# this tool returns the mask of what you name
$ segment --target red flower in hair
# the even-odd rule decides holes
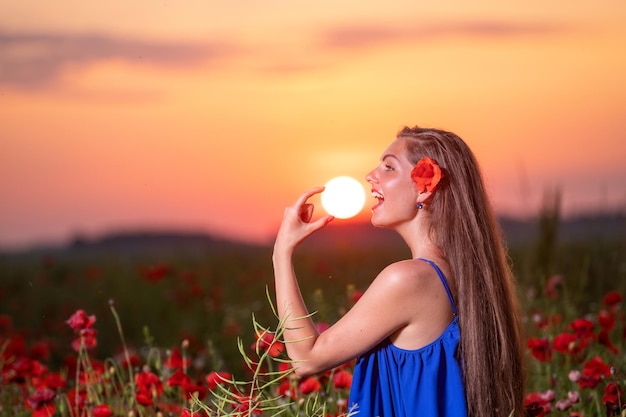
[[[416,189],[420,192],[431,192],[435,190],[440,181],[443,176],[441,169],[437,163],[428,157],[424,157],[416,164],[411,173],[411,177],[415,184]]]

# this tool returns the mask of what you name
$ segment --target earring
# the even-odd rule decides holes
[[[423,205],[422,203],[418,203],[417,202],[416,207],[418,210],[423,209]]]

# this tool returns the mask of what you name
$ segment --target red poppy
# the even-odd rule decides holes
[[[188,375],[184,373],[181,369],[177,369],[168,379],[167,382],[168,386],[181,386],[185,384],[186,383],[190,382],[190,379]]]
[[[100,405],[96,405],[93,409],[93,416],[96,417],[109,417],[113,414],[108,404],[101,404]]]
[[[606,347],[614,354],[616,354],[620,351],[618,349],[611,341],[607,330],[603,329],[599,332],[598,337],[598,342]]]
[[[260,415],[263,413],[258,409],[254,399],[252,399],[248,396],[238,396],[236,399],[237,403],[234,407],[237,412],[243,413],[241,415],[249,417],[251,415]]]
[[[556,298],[558,295],[558,288],[561,286],[563,279],[561,275],[553,275],[548,278],[546,284],[545,291],[547,298]]]
[[[604,393],[602,399],[602,403],[606,406],[607,416],[620,416],[620,406],[624,403],[624,399],[622,389],[617,383],[612,381],[607,384],[604,389]]]
[[[66,387],[66,382],[59,373],[47,373],[42,379],[42,385],[55,390]]]
[[[299,385],[299,389],[302,394],[306,395],[311,393],[320,391],[322,387],[320,381],[315,377],[308,377],[302,381]]]
[[[33,409],[28,403],[26,407],[32,410],[32,412],[31,416],[34,417],[51,417],[55,414],[56,410],[55,405],[51,403],[47,403],[35,409]]]
[[[278,391],[279,395],[292,399],[296,398],[297,393],[293,384],[288,380],[284,380],[279,386]]]
[[[217,385],[222,385],[230,382],[234,379],[230,373],[223,371],[218,372],[214,371],[209,373],[206,377],[206,381],[208,385],[209,390],[213,390]]]
[[[144,391],[137,391],[135,397],[137,403],[143,406],[152,406],[154,405],[152,393]]]
[[[32,410],[36,410],[53,401],[56,395],[54,391],[49,388],[45,387],[41,387],[36,389],[34,393],[27,399],[27,404]]]
[[[85,405],[89,403],[87,393],[85,388],[78,388],[74,387],[68,394],[68,403],[73,405],[72,409],[73,408],[78,407],[78,415],[84,415],[83,408],[84,410]]]
[[[78,309],[66,322],[74,331],[78,333],[82,330],[92,327],[96,320],[96,316],[94,315],[88,316],[84,310]]]
[[[135,384],[139,390],[151,390],[156,389],[159,394],[162,393],[162,384],[158,376],[151,372],[144,371],[139,373],[135,377]]]
[[[352,381],[352,375],[350,372],[343,370],[338,370],[333,377],[333,385],[336,390],[347,389],[351,387]]]
[[[602,378],[610,376],[611,372],[611,367],[602,361],[602,359],[596,356],[584,363],[581,376],[577,383],[582,389],[589,388],[595,388]]]
[[[184,407],[181,411],[180,416],[178,417],[193,417],[194,413],[192,413],[189,409],[185,408]]]
[[[163,386],[161,381],[157,375],[151,372],[144,371],[135,375],[135,383],[137,391],[136,396],[137,401],[142,405],[150,406],[153,405],[153,396],[160,396],[163,392]]]
[[[1,340],[3,348],[0,354],[0,358],[8,359],[12,357],[20,357],[26,355],[27,351],[26,343],[22,335],[14,335],[7,340]]]
[[[142,269],[141,273],[145,279],[151,282],[155,283],[160,281],[172,272],[171,268],[168,265],[160,264],[146,267]]]
[[[602,309],[598,314],[598,323],[602,328],[603,329],[608,331],[612,330],[615,326],[615,315],[609,311],[605,309]]]
[[[171,369],[179,369],[183,368],[187,366],[187,360],[182,357],[178,348],[173,348],[170,354],[164,363],[164,366]]]
[[[532,416],[539,417],[551,412],[552,404],[550,404],[554,401],[555,397],[554,391],[548,390],[544,392],[532,392],[526,395],[524,399],[524,405],[527,412],[527,415]]]
[[[545,416],[545,412],[543,408],[536,402],[532,402],[527,404],[526,403],[524,404],[525,410],[525,416],[528,417],[543,417]]]
[[[184,405],[177,405],[161,403],[157,405],[158,410],[155,416],[167,416],[171,417],[175,416],[182,417],[210,417],[209,413],[203,409],[195,407],[191,409],[187,409]],[[241,416],[238,413],[237,416]],[[241,417],[245,417],[242,414]]]
[[[24,376],[32,377],[36,377],[38,378],[43,376],[48,373],[48,368],[40,362],[35,360],[31,360],[27,358],[21,358],[17,361],[22,363],[22,361],[26,363],[27,369],[23,370]]]
[[[417,162],[416,166],[412,169],[411,176],[415,184],[415,188],[420,192],[431,192],[435,190],[440,181],[443,176],[442,170],[435,161],[428,157],[424,157]]]
[[[256,340],[255,344],[253,344],[251,348],[255,350],[259,349],[268,352],[271,357],[278,357],[284,352],[285,348],[283,343],[275,337],[274,333],[267,331],[265,331],[260,334],[255,334]]]
[[[589,360],[584,364],[582,373],[585,375],[610,376],[611,371],[611,367],[607,364],[598,356],[594,356],[593,358]]]
[[[603,299],[603,303],[607,306],[611,307],[616,305],[622,302],[623,298],[622,294],[616,291],[613,291],[606,294]]]
[[[75,339],[72,343],[72,347],[76,352],[80,351],[81,346],[84,346],[85,349],[94,349],[97,345],[97,340],[96,338],[97,334],[97,330],[90,328],[84,328],[79,331],[79,337]]]
[[[527,346],[531,351],[533,357],[541,362],[549,362],[553,356],[552,351],[549,340],[546,338],[529,338],[527,341]]]
[[[287,362],[281,362],[278,364],[278,368],[279,372],[284,372],[291,371],[293,368],[291,363]]]
[[[90,358],[91,369],[87,370],[81,370],[79,377],[79,383],[88,386],[95,386],[102,383],[103,376],[105,371],[104,364],[100,361],[94,358]]]
[[[577,338],[573,335],[566,333],[561,333],[555,337],[552,343],[552,348],[557,351],[564,354],[570,354],[575,351],[576,347]]]
[[[182,391],[186,398],[190,398],[193,394],[197,393],[200,399],[204,397],[206,393],[206,388],[201,385],[196,383],[186,374],[179,368],[167,381],[168,386],[173,387],[177,386],[181,387]]]
[[[573,321],[570,325],[573,331],[577,338],[581,339],[593,338],[594,334],[594,322],[584,318],[580,318]]]
[[[192,380],[187,380],[182,386],[183,393],[186,399],[191,399],[195,397],[202,401],[206,395],[207,391],[206,387],[200,384],[195,382]]]

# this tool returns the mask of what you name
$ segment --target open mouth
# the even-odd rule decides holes
[[[377,200],[377,204],[371,209],[374,209],[378,207],[383,204],[384,200],[384,198],[382,194],[379,191],[372,189],[371,195]]]

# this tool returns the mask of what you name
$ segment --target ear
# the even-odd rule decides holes
[[[433,191],[426,191],[424,192],[418,193],[418,196],[416,200],[416,203],[423,203],[427,201],[433,194]]]

